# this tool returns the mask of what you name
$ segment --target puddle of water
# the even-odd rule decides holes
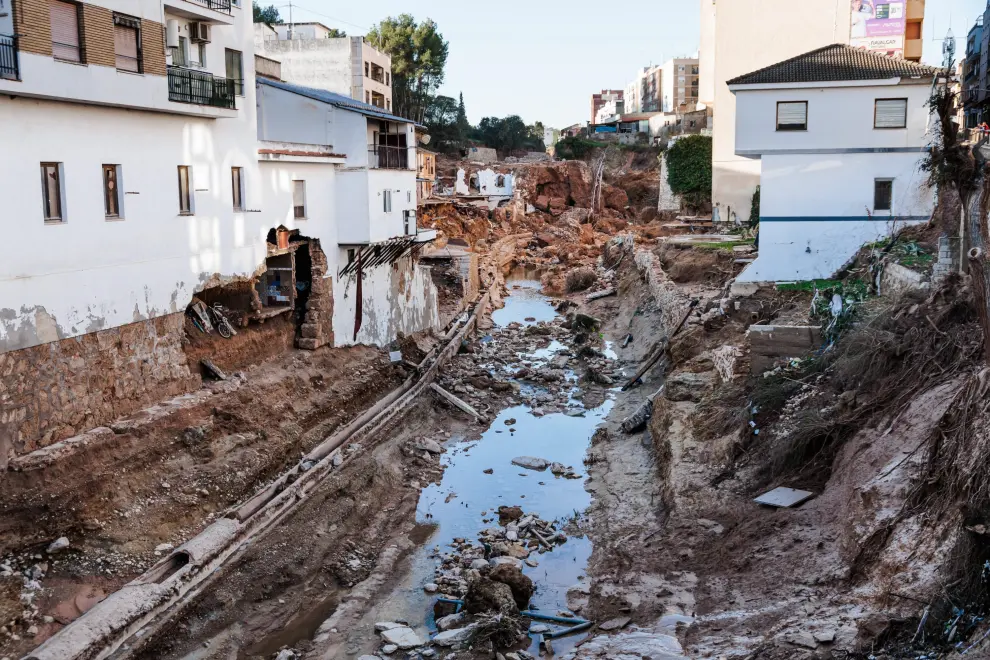
[[[551,322],[557,314],[549,299],[540,294],[541,284],[538,279],[513,279],[511,275],[507,283],[509,294],[504,300],[504,307],[492,313],[492,322],[503,328],[514,321],[524,325],[533,325],[541,321]],[[536,320],[526,321],[528,317]]]
[[[592,501],[584,486],[584,479],[567,479],[553,475],[550,471],[536,472],[510,464],[516,456],[536,456],[572,467],[577,474],[584,474],[583,461],[593,433],[614,405],[608,398],[579,417],[558,413],[535,418],[526,404],[503,410],[478,440],[451,439],[442,458],[445,469],[441,483],[428,485],[421,493],[416,520],[436,526],[427,543],[414,554],[408,578],[377,608],[380,619],[403,618],[435,631],[432,608],[435,597],[423,593],[423,584],[434,581],[437,560],[432,551],[449,552],[453,538],[463,538],[477,543],[480,530],[497,524],[498,506],[520,506],[525,512],[538,514],[543,520],[559,520],[558,530],[566,520],[583,513]],[[551,552],[530,555],[539,565],[523,569],[537,587],[530,607],[552,615],[566,608],[566,591],[583,579],[593,545],[588,538],[571,536]],[[540,283],[537,279],[509,280],[510,294],[503,309],[494,312],[493,321],[501,326],[530,317],[543,321],[552,321],[557,315],[548,299],[539,293]],[[555,340],[548,347],[519,355],[522,360],[537,363],[549,360],[567,347]],[[577,635],[553,641],[556,652],[565,653],[587,635]],[[539,636],[535,634],[529,651],[538,655]],[[494,522],[484,523],[484,518],[496,518]]]

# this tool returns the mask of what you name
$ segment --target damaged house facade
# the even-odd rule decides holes
[[[927,103],[936,70],[931,67],[835,43],[728,81],[736,100],[736,156],[759,161],[761,187],[759,256],[736,280],[742,282],[809,280],[831,277],[852,258],[863,245],[888,236],[905,225],[929,221],[934,207],[934,196],[919,165],[928,148],[930,111]]]
[[[327,274],[333,281],[333,345],[360,344],[387,345],[400,333],[408,334],[438,326],[437,294],[427,267],[418,267],[414,254],[422,244],[435,240],[436,230],[419,231],[417,221],[417,161],[414,123],[336,93],[258,78],[258,90],[260,157],[265,198],[281,198],[286,220],[290,214],[303,235],[319,240],[326,254]]]
[[[186,308],[197,295],[209,303],[211,290],[244,292],[248,318],[296,311],[303,326],[297,345],[386,344],[399,332],[436,324],[436,300],[401,298],[392,293],[424,282],[410,255],[415,238],[415,153],[411,124],[398,118],[371,118],[359,109],[326,116],[320,146],[259,143],[258,97],[252,55],[254,30],[250,6],[230,0],[138,0],[71,3],[60,0],[17,0],[0,22],[0,47],[0,143],[5,145],[5,176],[0,181],[0,192],[7,203],[2,222],[20,247],[9,249],[0,266],[0,467],[13,456],[59,441],[166,398],[195,390],[201,383],[198,366],[190,364],[182,348]],[[359,265],[341,273],[351,256]]]

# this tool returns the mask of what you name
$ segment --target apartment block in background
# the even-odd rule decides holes
[[[608,103],[612,102],[614,106],[618,106],[617,102],[624,102],[624,90],[602,90],[601,93],[593,94],[591,98],[591,106],[590,123],[595,124],[601,108]]]
[[[661,82],[660,105],[659,111],[683,113],[695,110],[699,97],[699,58],[674,58],[664,63],[661,68]]]
[[[375,48],[361,37],[335,37],[333,30],[320,23],[295,23],[270,26],[259,24],[255,25],[255,54],[281,62],[281,79],[286,82],[303,86],[337,93],[391,112],[393,102],[391,72],[391,57]]]
[[[624,96],[624,113],[646,113],[662,111],[662,66],[655,66],[651,65],[640,70],[632,81],[627,85]]]

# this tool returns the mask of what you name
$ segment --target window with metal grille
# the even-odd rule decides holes
[[[306,211],[305,181],[299,180],[293,180],[293,199],[294,219],[303,219],[307,218]]]
[[[49,0],[53,55],[56,59],[74,62],[83,62],[80,34],[80,10],[79,5],[61,0]]]
[[[64,222],[62,191],[62,163],[41,163],[41,167],[43,202],[44,220],[48,222]]]
[[[808,103],[805,101],[798,101],[794,102],[777,102],[777,117],[776,121],[777,131],[802,131],[807,130],[807,123]]]
[[[239,96],[244,96],[244,88],[243,57],[240,51],[229,49],[225,49],[226,77],[231,80],[234,87],[234,93]]]
[[[120,165],[102,165],[103,181],[103,188],[105,208],[105,216],[108,218],[119,218],[123,217],[121,210],[121,195],[119,182],[120,176]]]
[[[875,179],[875,188],[874,211],[892,211],[893,179]]]
[[[231,167],[232,187],[232,198],[234,210],[243,210],[243,171],[241,167]]]
[[[188,166],[178,166],[179,204],[179,210],[181,215],[193,215],[191,191],[191,179],[190,172],[191,168]]]
[[[875,109],[874,128],[879,129],[895,129],[906,128],[907,102],[907,98],[901,98],[897,99],[877,99],[875,102]]]
[[[116,69],[136,73],[142,73],[143,69],[141,53],[141,46],[140,19],[116,13],[113,15],[114,27],[114,38]]]
[[[385,190],[383,193],[384,208],[384,212],[388,213],[392,212],[392,190]]]

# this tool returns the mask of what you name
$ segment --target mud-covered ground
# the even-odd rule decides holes
[[[19,654],[41,642],[102,598],[156,563],[167,550],[193,536],[227,508],[245,499],[298,458],[405,378],[406,372],[390,363],[384,353],[374,348],[359,347],[314,353],[297,351],[230,375],[228,381],[209,383],[200,391],[114,423],[98,440],[83,450],[34,469],[7,472],[0,482],[0,607],[0,657]],[[58,538],[68,539],[69,547],[54,554],[46,550]]]

